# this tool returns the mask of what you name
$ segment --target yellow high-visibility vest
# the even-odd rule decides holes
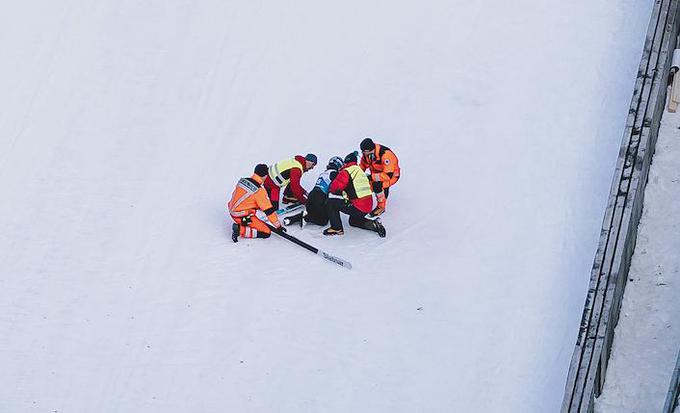
[[[372,195],[372,192],[370,182],[365,174],[358,165],[352,165],[344,169],[349,173],[352,183],[356,197],[357,198],[361,198]]]
[[[272,180],[280,187],[287,185],[290,181],[290,170],[294,168],[298,168],[304,172],[304,168],[302,164],[294,158],[289,158],[291,159],[286,159],[274,164],[269,167],[269,175]]]

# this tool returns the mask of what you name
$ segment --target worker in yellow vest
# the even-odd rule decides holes
[[[277,209],[280,201],[281,190],[283,187],[284,202],[290,203],[295,202],[306,203],[307,197],[307,193],[301,186],[300,181],[302,174],[314,168],[317,163],[317,159],[316,155],[310,153],[303,157],[298,155],[293,158],[286,159],[269,166],[268,175],[265,180],[264,186],[274,207]]]
[[[380,237],[386,237],[386,230],[378,218],[371,220],[366,218],[366,214],[372,212],[373,204],[372,189],[368,178],[357,164],[358,153],[354,152],[347,155],[344,160],[344,165],[331,183],[329,197],[327,204],[330,222],[330,227],[323,231],[323,235],[343,235],[344,231],[340,217],[340,211],[349,215],[349,222],[351,226],[377,232]]]

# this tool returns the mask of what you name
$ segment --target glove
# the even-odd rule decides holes
[[[272,222],[272,225],[276,231],[282,232],[286,232],[286,230],[283,226],[280,221],[276,221],[278,222]]]

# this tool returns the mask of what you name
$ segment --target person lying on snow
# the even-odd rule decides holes
[[[371,213],[372,216],[378,216],[385,212],[387,199],[389,195],[390,188],[399,180],[400,174],[400,170],[397,157],[391,149],[383,145],[375,143],[370,137],[366,137],[360,144],[360,148],[362,151],[362,157],[359,165],[362,171],[369,170],[373,192],[376,194],[377,206]]]
[[[340,212],[348,214],[350,226],[377,232],[380,237],[386,237],[386,231],[379,219],[371,220],[364,216],[371,211],[373,206],[373,200],[370,183],[366,175],[357,164],[357,153],[353,152],[347,155],[344,160],[344,165],[330,184],[329,190],[330,194],[326,204],[330,222],[330,227],[323,231],[323,235],[343,235],[344,231],[340,217]]]
[[[269,226],[263,221],[256,217],[255,215],[258,210],[262,210],[274,227],[285,231],[280,222],[273,206],[269,199],[265,190],[262,186],[265,178],[268,174],[268,167],[264,164],[258,164],[254,170],[254,174],[249,178],[240,178],[230,200],[226,206],[234,223],[232,226],[232,242],[238,242],[238,237],[249,238],[268,238],[271,233]]]
[[[321,173],[317,179],[315,186],[309,194],[307,199],[305,221],[311,223],[322,226],[328,224],[329,218],[326,206],[330,185],[337,175],[339,170],[343,167],[344,163],[342,158],[334,155],[329,161],[324,172]],[[289,218],[287,224],[298,222],[302,219],[302,213]]]
[[[298,202],[305,204],[307,200],[307,193],[301,186],[300,181],[302,174],[314,168],[317,163],[317,159],[316,155],[310,153],[303,157],[298,155],[293,158],[283,160],[270,166],[268,170],[268,175],[264,182],[264,186],[275,209],[279,209],[280,192],[282,187],[284,191],[283,203],[289,203]]]

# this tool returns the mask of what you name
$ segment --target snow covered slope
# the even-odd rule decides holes
[[[27,1],[6,6],[0,16],[0,341],[0,411],[202,412],[402,412],[544,412],[558,409],[648,14],[652,1],[537,1],[325,2],[133,0]],[[365,134],[395,149],[404,170],[384,217],[388,238],[351,230],[342,238],[324,239],[314,226],[296,235],[353,262],[353,271],[339,269],[282,240],[230,243],[223,208],[237,178],[250,173],[254,165],[313,150],[322,160],[354,150]],[[310,187],[314,173],[303,180]]]

